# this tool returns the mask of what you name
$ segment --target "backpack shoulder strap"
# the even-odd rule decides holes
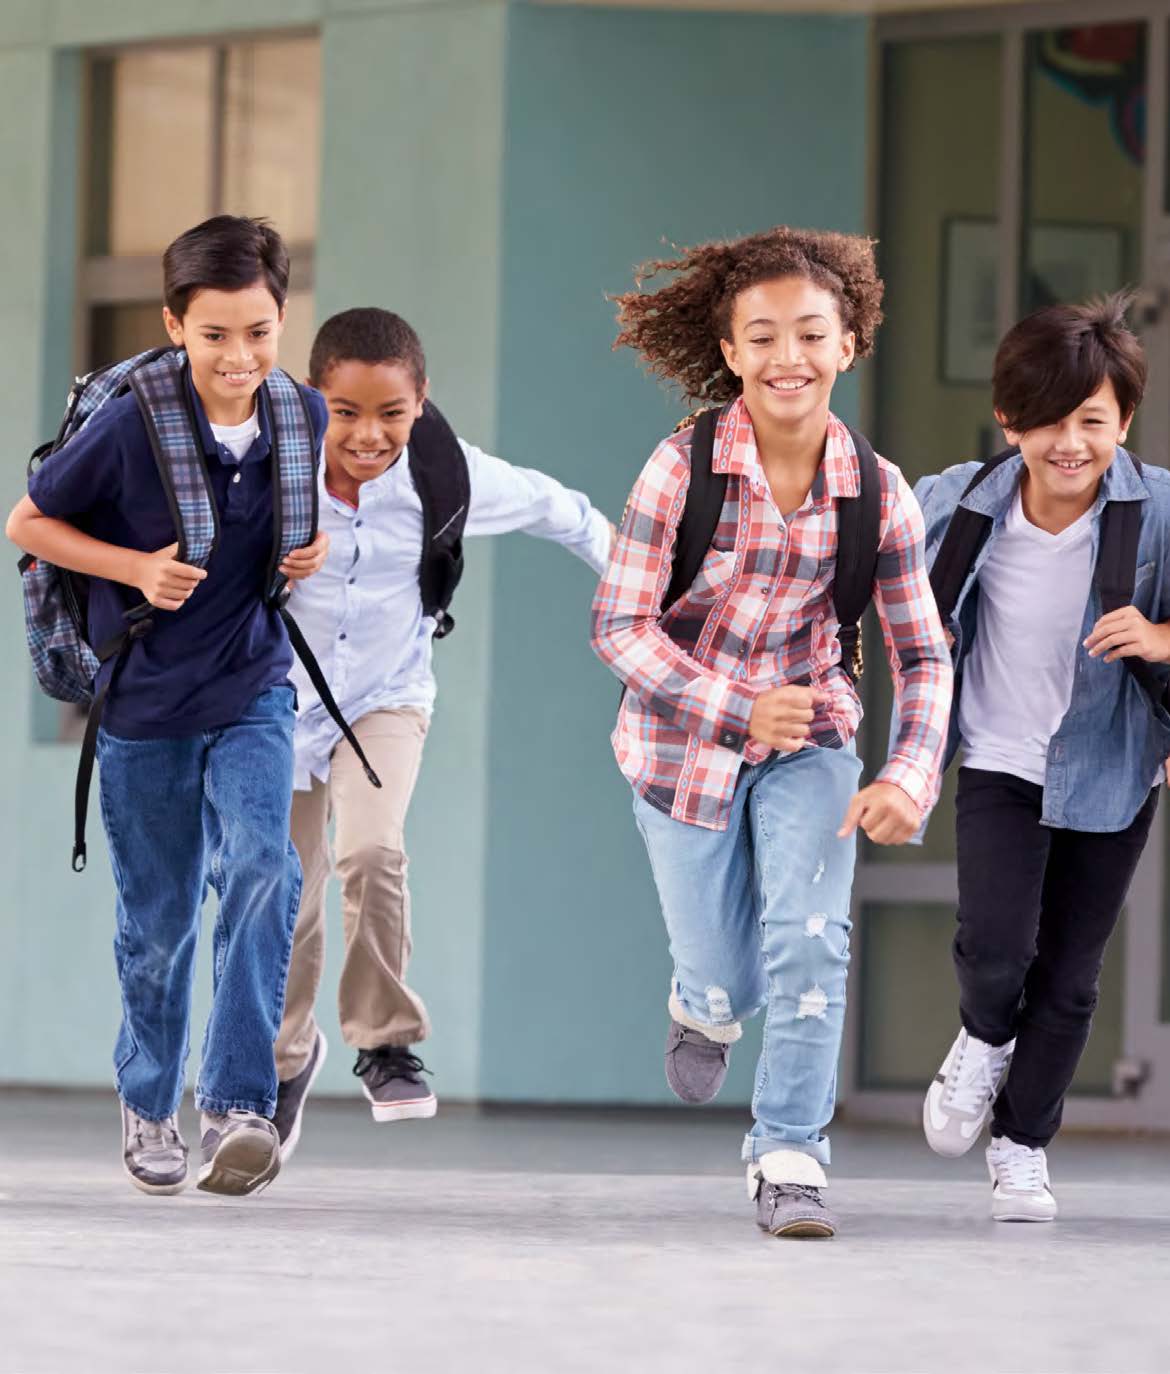
[[[849,432],[857,455],[860,481],[858,497],[838,500],[838,541],[833,587],[834,612],[837,617],[842,666],[855,682],[863,671],[859,622],[872,598],[880,541],[881,505],[881,480],[877,458],[872,446],[863,434],[850,428]]]
[[[423,516],[423,542],[419,573],[420,592],[424,613],[436,619],[435,638],[444,638],[455,626],[448,610],[463,572],[462,538],[470,502],[470,480],[466,458],[455,432],[437,407],[428,400],[412,429],[408,446],[410,472],[421,501]]]
[[[199,441],[197,426],[186,381],[186,358],[183,352],[168,351],[137,367],[128,375],[129,387],[137,399],[162,483],[172,512],[179,546],[178,560],[205,568],[218,541],[219,519]]]
[[[265,406],[272,438],[273,522],[273,548],[265,583],[269,600],[287,597],[287,582],[278,569],[288,552],[308,546],[316,536],[318,521],[318,445],[306,399],[301,389],[289,375],[280,369],[273,369],[260,388],[257,403]]]
[[[930,582],[940,617],[945,624],[951,619],[971,569],[992,528],[992,518],[962,506],[960,502],[988,477],[1001,464],[1019,453],[1018,449],[1012,448],[995,455],[980,467],[966,487],[952,516],[930,571]]]
[[[683,511],[677,528],[671,577],[660,608],[664,612],[677,602],[695,581],[710,547],[720,520],[726,493],[727,475],[713,471],[714,445],[717,423],[724,410],[717,408],[702,411],[695,420],[690,450],[690,477]]]

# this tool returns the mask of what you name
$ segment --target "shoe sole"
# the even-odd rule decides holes
[[[801,1220],[777,1229],[763,1228],[766,1233],[776,1238],[795,1238],[826,1239],[834,1237],[836,1233],[834,1228],[823,1223]]]
[[[317,1062],[302,1097],[301,1105],[287,1139],[280,1147],[281,1163],[287,1164],[300,1140],[305,1104],[327,1056],[328,1044],[324,1034],[319,1032],[320,1051]]]
[[[372,1115],[375,1121],[380,1124],[403,1120],[433,1118],[437,1112],[437,1100],[433,1095],[428,1098],[396,1103],[381,1103],[370,1099]]]
[[[164,1196],[176,1195],[184,1190],[189,1184],[189,1177],[185,1176],[181,1181],[164,1184],[150,1184],[134,1175],[124,1161],[123,1165],[124,1171],[132,1184],[142,1192],[149,1195]]]
[[[240,1128],[223,1141],[213,1158],[201,1168],[197,1184],[201,1190],[228,1196],[245,1196],[262,1190],[274,1179],[281,1167],[280,1143],[270,1133]]]
[[[1057,1214],[1054,1212],[1048,1215],[1039,1215],[1010,1212],[992,1212],[993,1219],[998,1222],[1021,1223],[1049,1223],[1055,1220]]]

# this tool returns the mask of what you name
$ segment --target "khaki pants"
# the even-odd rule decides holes
[[[339,1015],[344,1041],[352,1047],[408,1046],[424,1040],[431,1029],[424,1004],[404,981],[411,948],[408,861],[404,849],[404,821],[419,769],[429,719],[421,710],[405,708],[374,712],[355,723],[354,732],[383,785],[379,791],[370,785],[350,745],[343,738],[333,751],[328,784],[313,778],[311,790],[294,792],[290,833],[301,860],[304,878],[289,973],[283,1020],[275,1049],[278,1078],[283,1082],[297,1075],[309,1061],[317,1033],[313,1009],[325,960],[325,887],[332,867],[328,835],[329,818],[335,818],[335,863],[342,887],[345,954],[339,989]]]

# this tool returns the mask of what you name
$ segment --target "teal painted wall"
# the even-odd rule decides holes
[[[857,231],[863,227],[867,24],[859,20],[550,8],[521,4],[510,10],[499,421],[502,452],[584,488],[615,519],[646,456],[687,408],[644,376],[634,355],[612,353],[613,310],[604,293],[627,288],[635,263],[661,254],[664,239],[681,244],[751,231],[783,221]],[[558,550],[502,541],[495,556],[495,600],[482,1081],[485,1096],[509,1099],[668,1101],[660,1064],[669,964],[658,906],[630,809],[630,791],[615,765],[608,741],[619,688],[587,648],[590,576]],[[747,1100],[754,1054],[747,1044],[738,1049],[724,1101]]]
[[[0,12],[0,242],[0,404],[10,459],[0,470],[0,502],[11,504],[22,490],[22,460],[59,408],[70,368],[81,45],[312,24],[322,33],[324,131],[316,291],[317,317],[362,302],[398,309],[418,327],[428,351],[434,394],[467,438],[586,490],[615,517],[639,465],[680,411],[627,357],[611,355],[612,313],[603,293],[625,287],[634,262],[657,254],[663,235],[682,242],[788,220],[856,229],[862,222],[866,24],[856,21],[548,8],[489,0],[119,0],[7,0]],[[667,960],[657,907],[607,740],[618,688],[587,650],[590,573],[561,551],[518,536],[473,545],[457,609],[459,632],[437,652],[440,698],[408,832],[416,915],[415,977],[436,1021],[427,1057],[446,1096],[651,1101],[664,1097],[658,1061]],[[13,649],[0,660],[0,741],[9,782],[0,791],[5,882],[0,897],[0,1080],[106,1085],[118,1003],[112,956],[112,888],[95,819],[89,873],[78,879],[67,868],[75,747],[32,743],[39,704],[25,658],[16,578],[0,600],[0,631]],[[332,1005],[341,928],[337,920],[320,1012],[335,1045],[322,1087],[353,1091]],[[739,1053],[733,1090],[745,1095],[750,1054]],[[205,968],[197,992],[197,1028],[209,997]]]

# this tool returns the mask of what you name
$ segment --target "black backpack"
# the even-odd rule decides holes
[[[1107,501],[1102,514],[1097,560],[1093,576],[1105,615],[1132,603],[1142,519],[1142,501]],[[993,518],[958,505],[953,513],[930,572],[930,581],[940,618],[949,625],[973,565],[992,528]],[[1163,683],[1146,660],[1128,657],[1121,660],[1155,709],[1170,709],[1170,683]],[[1020,455],[1019,448],[1011,448],[992,457],[976,472],[962,494],[960,502],[1003,463]],[[1143,473],[1140,461],[1126,451],[1139,476]]]
[[[861,677],[864,668],[859,623],[871,600],[880,542],[881,488],[877,457],[865,436],[849,428],[859,462],[860,490],[858,497],[839,499],[836,565],[832,593],[843,667],[854,683]],[[723,411],[709,408],[696,417],[690,452],[691,476],[676,536],[672,574],[662,605],[663,612],[675,604],[695,581],[717,530],[725,499],[727,474],[712,471],[716,425]]]
[[[413,425],[408,445],[409,469],[421,502],[423,515],[423,541],[419,575],[420,594],[425,614],[436,618],[435,638],[444,638],[456,624],[448,611],[464,569],[462,541],[470,499],[470,481],[466,458],[455,433],[438,408],[426,400],[421,417]]]

